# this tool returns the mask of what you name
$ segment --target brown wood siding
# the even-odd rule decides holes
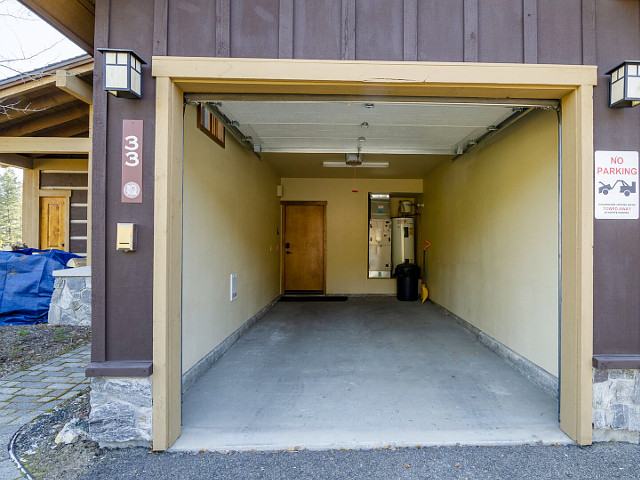
[[[433,1],[419,0],[417,8],[417,35],[418,43],[417,47],[418,61],[464,61],[464,0],[437,0]]]
[[[523,14],[523,5],[521,1],[507,0],[478,0],[478,61],[482,62],[519,63],[524,61]]]
[[[277,58],[409,60],[560,63],[565,64],[598,63],[600,82],[594,93],[595,150],[640,150],[638,109],[608,109],[606,71],[625,59],[640,58],[640,8],[637,1],[607,0],[381,0],[372,3],[361,0],[171,0],[156,3],[121,0],[96,1],[96,45],[135,49],[149,64],[153,53],[186,56],[217,56]],[[94,327],[93,360],[151,360],[152,338],[153,204],[155,93],[149,65],[144,67],[144,98],[140,100],[117,99],[102,92],[102,56],[98,53],[94,76],[93,243]],[[595,221],[594,298],[594,352],[599,353],[640,353],[640,248],[640,221],[607,221]],[[120,138],[123,118],[145,120],[143,204],[120,204]],[[126,254],[114,250],[116,222],[132,221],[138,225],[138,251]]]
[[[70,237],[71,236],[86,236],[87,234],[87,224],[85,223],[70,223],[69,230]],[[82,253],[83,252],[87,253],[83,249]]]
[[[175,56],[216,56],[216,1],[198,2],[189,0],[169,1],[168,16],[168,55]],[[185,33],[193,30],[195,25],[200,25],[204,28],[198,28],[198,41],[184,41]]]
[[[341,45],[341,23],[336,20],[341,18],[341,3],[334,0],[299,0],[294,2],[293,25],[293,58],[329,59],[341,59],[340,49]],[[323,41],[318,41],[321,37]]]
[[[356,58],[362,60],[403,60],[404,32],[403,22],[404,18],[403,2],[399,0],[392,2],[372,2],[368,0],[357,0],[355,4],[355,29],[356,35],[355,48]]]
[[[631,354],[640,354],[640,220],[594,220],[594,354],[626,353]],[[594,117],[595,121],[594,142],[595,150],[640,150],[640,117],[638,108],[611,109],[607,105],[607,87],[609,79],[604,73],[626,59],[638,59],[640,55],[640,2],[596,1],[596,30],[599,83],[594,93]]]
[[[230,56],[238,58],[247,57],[270,58],[278,58],[279,10],[279,0],[234,0],[229,3],[231,16],[230,23]]]
[[[71,203],[87,203],[88,194],[88,190],[72,190],[71,195]]]
[[[78,174],[58,173],[40,173],[40,188],[55,187],[69,187],[69,189],[73,189],[73,187],[87,187],[88,183],[88,175],[85,173]]]
[[[537,28],[538,62],[552,64],[582,64],[582,16],[575,13],[581,11],[581,0],[537,0]]]
[[[153,51],[154,19],[154,2],[131,2],[127,0],[110,0],[111,21],[108,34],[110,48],[133,48],[148,64],[143,67],[143,98],[134,100],[105,95],[107,103],[106,132],[107,170],[98,181],[104,182],[105,198],[94,194],[94,205],[105,212],[103,221],[104,235],[99,236],[93,235],[94,245],[100,243],[104,257],[98,258],[100,268],[104,268],[106,325],[104,336],[105,359],[110,361],[125,360],[152,360],[152,309],[154,178],[155,87],[150,66]],[[122,119],[139,119],[144,121],[142,204],[121,203],[120,184]],[[137,225],[138,251],[127,253],[115,251],[117,222],[131,222]],[[200,30],[195,22],[188,31],[183,32],[184,38],[193,46],[198,40],[188,37]],[[101,62],[101,53],[96,58],[96,64]],[[102,159],[94,157],[94,165]]]

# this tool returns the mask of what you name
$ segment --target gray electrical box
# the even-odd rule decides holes
[[[391,220],[387,219],[371,219],[369,227],[369,267],[368,278],[391,278],[391,236],[392,232],[391,225]]]

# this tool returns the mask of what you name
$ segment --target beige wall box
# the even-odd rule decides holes
[[[136,250],[136,229],[134,223],[117,223],[117,250],[121,251],[130,252]]]

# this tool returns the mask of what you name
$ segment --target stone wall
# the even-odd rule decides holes
[[[91,389],[90,400],[91,408],[89,418],[89,433],[92,440],[105,447],[134,445],[149,446],[152,440],[152,376],[147,377],[91,377]]]
[[[640,439],[640,370],[624,370],[620,369],[602,370],[593,369],[593,408],[592,412],[593,426],[593,441],[624,441],[639,443]]]
[[[53,276],[55,277],[54,286],[48,317],[48,324],[53,325],[91,326],[91,266],[73,268],[54,271]]]

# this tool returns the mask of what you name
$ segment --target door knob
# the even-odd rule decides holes
[[[294,252],[288,251],[286,251],[287,256],[288,254],[292,254]]]

